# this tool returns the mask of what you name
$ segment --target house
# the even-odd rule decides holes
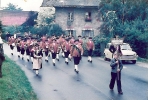
[[[0,20],[1,20],[3,25],[6,26],[13,26],[11,25],[16,26],[22,25],[25,21],[26,23],[26,21],[29,16],[29,12],[31,11],[12,11],[0,10]]]
[[[67,35],[71,35],[78,36],[78,35],[85,36],[90,36],[92,37],[98,35],[100,33],[99,28],[101,24],[101,21],[99,21],[98,16],[98,10],[99,0],[43,0],[41,7],[54,7],[55,9],[55,23],[59,24],[66,33]]]

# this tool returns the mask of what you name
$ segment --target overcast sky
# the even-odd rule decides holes
[[[39,9],[41,5],[43,0],[0,0],[1,2],[1,7],[7,7],[8,4],[11,3],[15,5],[19,5],[17,6],[21,8],[25,11],[32,11],[30,10],[35,11],[39,11]]]

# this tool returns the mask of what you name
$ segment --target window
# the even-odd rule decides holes
[[[91,21],[91,12],[86,12],[85,15],[85,21]]]
[[[74,18],[73,13],[74,12],[68,12],[68,21],[73,21],[74,20],[73,16]]]
[[[82,30],[82,36],[89,37],[94,37],[94,30]]]

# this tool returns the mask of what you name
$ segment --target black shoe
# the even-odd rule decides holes
[[[80,71],[76,71],[77,75],[79,72]]]
[[[92,63],[92,60],[89,62]]]
[[[76,72],[76,69],[73,70]]]
[[[22,59],[23,61],[23,58]]]
[[[29,59],[26,60],[29,62]]]
[[[20,58],[19,54],[18,57]]]
[[[88,61],[89,63],[89,60]]]
[[[53,63],[53,66],[55,66],[55,63]]]
[[[59,59],[56,60],[59,61]]]
[[[68,62],[65,63],[68,65]]]
[[[119,92],[117,93],[119,94],[123,94],[123,92],[121,91]]]
[[[32,63],[33,65],[33,62]]]
[[[13,55],[13,53],[10,54]]]

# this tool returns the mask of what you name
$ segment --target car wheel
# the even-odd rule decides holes
[[[136,60],[132,60],[133,64],[136,64]]]
[[[125,60],[122,60],[123,65],[125,62]]]

